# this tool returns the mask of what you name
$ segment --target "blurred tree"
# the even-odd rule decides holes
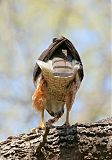
[[[103,117],[109,116],[111,113],[111,103],[110,99],[112,86],[111,85],[111,66],[110,31],[110,1],[89,0],[83,1],[78,0],[74,1],[62,0],[24,0],[5,0],[0,2],[0,131],[1,139],[4,138],[10,134],[14,134],[26,131],[27,130],[38,125],[38,114],[36,114],[31,104],[31,99],[34,89],[32,81],[32,72],[35,62],[39,55],[51,42],[52,38],[62,35],[65,36],[72,41],[76,48],[79,52],[83,63],[84,64],[85,76],[73,108],[71,114],[71,123],[75,123],[77,121],[94,121]]]

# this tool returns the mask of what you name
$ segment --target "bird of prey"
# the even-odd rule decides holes
[[[33,105],[36,110],[41,112],[41,117],[40,128],[44,128],[45,127],[44,116],[44,111],[47,110],[50,115],[54,117],[47,122],[51,125],[55,122],[63,115],[64,111],[64,106],[66,106],[66,119],[65,124],[69,126],[69,113],[73,104],[76,94],[79,88],[84,75],[83,68],[83,66],[79,55],[77,51],[73,45],[67,38],[63,37],[59,38],[54,38],[52,43],[51,44],[40,56],[36,62],[33,73],[33,81],[36,89],[32,97]]]

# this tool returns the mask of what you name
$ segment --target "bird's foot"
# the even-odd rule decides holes
[[[66,126],[66,127],[70,126],[70,123],[69,122],[65,122],[62,126]]]
[[[39,128],[40,129],[45,129],[46,126],[44,122],[41,122]]]
[[[36,133],[38,133],[39,129],[45,129],[46,127],[46,125],[45,124],[41,122],[39,127],[31,129],[31,132]]]

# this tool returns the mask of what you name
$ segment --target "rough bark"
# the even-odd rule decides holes
[[[78,124],[78,123],[72,126],[66,127],[68,126],[52,127],[48,126],[47,125],[46,130],[37,129],[37,133],[32,132],[28,133],[21,134],[18,136],[13,137],[11,136],[7,138],[8,139],[0,143],[0,160],[6,160],[4,159],[11,160],[60,160],[111,160],[112,158],[112,118],[108,118],[108,119],[100,121],[95,123],[87,124]]]

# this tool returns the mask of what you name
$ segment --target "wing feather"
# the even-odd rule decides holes
[[[42,61],[46,62],[52,58],[52,55],[57,53],[57,50],[62,49],[63,49],[63,47],[69,48],[67,49],[69,50],[71,55],[73,56],[73,60],[75,60],[79,62],[80,62],[80,64],[82,67],[79,72],[80,78],[81,76],[81,82],[84,76],[83,67],[83,66],[79,55],[73,44],[66,38],[64,37],[60,37],[62,38],[54,38],[53,41],[49,47],[45,50],[43,52],[38,59]],[[37,63],[36,62],[33,72],[33,79],[34,85],[35,85],[39,75],[40,75],[41,71],[41,70]]]

